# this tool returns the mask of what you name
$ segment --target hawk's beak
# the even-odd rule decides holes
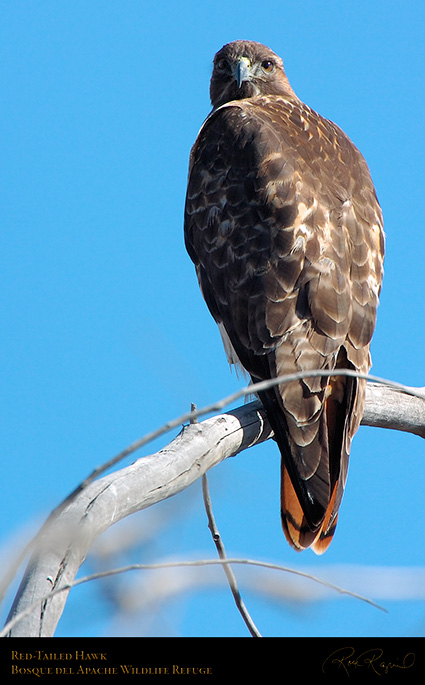
[[[250,80],[251,72],[250,74],[251,65],[250,61],[247,57],[243,57],[237,62],[234,74],[237,83],[239,89],[241,85],[244,81]]]

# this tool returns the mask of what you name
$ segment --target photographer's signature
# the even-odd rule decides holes
[[[351,672],[361,669],[380,675],[384,675],[396,670],[405,670],[411,668],[415,662],[415,653],[409,652],[396,658],[391,659],[384,656],[384,650],[380,648],[370,649],[357,653],[354,647],[347,646],[336,650],[329,655],[324,661],[322,665],[322,673],[328,673],[336,669],[343,672],[349,677]]]

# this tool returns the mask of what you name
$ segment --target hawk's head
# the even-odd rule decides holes
[[[210,86],[210,95],[212,104],[214,108],[232,100],[242,99],[260,95],[280,94],[292,97],[296,97],[289,83],[285,73],[282,60],[269,48],[259,43],[251,41],[237,40],[223,46],[219,52],[215,55],[213,71]]]

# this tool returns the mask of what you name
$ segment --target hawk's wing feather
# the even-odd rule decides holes
[[[324,369],[330,376],[283,384],[260,394],[282,454],[282,521],[289,542],[299,549],[312,545],[318,553],[325,550],[334,529],[346,477],[350,444],[362,416],[365,384],[352,378],[332,377],[333,368],[344,367],[367,372],[370,366],[369,343],[373,332],[382,273],[383,241],[381,213],[366,163],[360,153],[340,129],[297,100],[292,101],[279,96],[260,96],[224,105],[211,113],[201,130],[191,154],[185,220],[185,244],[196,266],[202,292],[213,317],[225,330],[238,360],[255,381],[300,371]]]

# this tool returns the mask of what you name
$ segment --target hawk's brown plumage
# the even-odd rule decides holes
[[[191,152],[185,215],[185,239],[188,252],[195,265],[202,293],[213,317],[220,327],[230,361],[240,363],[255,382],[298,371],[325,370],[328,376],[283,384],[260,394],[282,455],[281,511],[284,534],[296,550],[311,547],[319,554],[326,550],[332,538],[346,479],[351,441],[360,423],[364,405],[365,380],[332,375],[332,369],[345,368],[367,373],[370,367],[369,345],[374,328],[381,283],[384,245],[381,211],[365,159],[341,129],[302,103],[290,87],[280,58],[260,43],[237,41],[224,46],[215,57],[210,90],[213,110],[204,123]]]

